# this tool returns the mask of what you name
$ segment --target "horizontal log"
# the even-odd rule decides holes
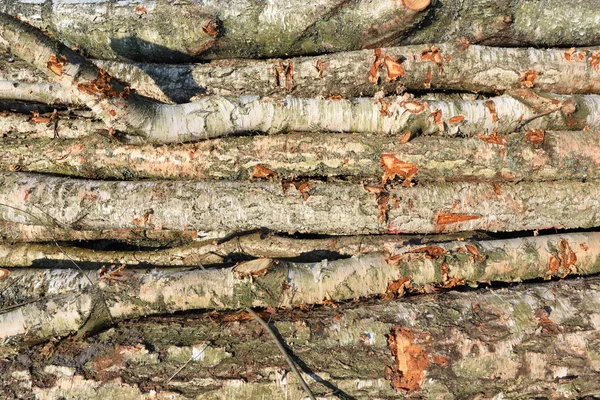
[[[564,94],[585,93],[599,93],[600,87],[597,83],[600,76],[595,60],[600,49],[578,48],[568,50],[562,49],[502,48],[463,44],[442,44],[433,46],[417,45],[381,49],[380,61],[386,59],[401,63],[404,75],[390,73],[383,62],[371,72],[376,57],[373,50],[362,50],[317,56],[262,60],[232,59],[195,64],[160,64],[94,60],[93,62],[116,78],[127,83],[139,93],[163,102],[184,103],[199,95],[218,95],[239,96],[244,95],[314,97],[320,96],[369,97],[382,90],[389,95],[404,91],[440,90],[465,91],[492,94],[502,93],[525,85],[523,78],[527,72],[536,74],[530,85],[537,91]],[[0,80],[44,84],[48,79],[23,61],[6,62],[0,58]],[[294,72],[287,86],[283,75],[278,78],[280,66],[293,65]],[[435,46],[439,52],[439,64],[432,60],[431,50]],[[0,90],[0,96],[11,95]]]
[[[299,177],[339,177],[378,180],[385,174],[380,162],[382,154],[393,154],[397,159],[414,164],[418,170],[414,178],[420,182],[443,181],[488,181],[493,182],[600,179],[600,133],[590,131],[554,132],[532,131],[497,138],[500,142],[488,143],[485,136],[469,138],[418,137],[406,143],[400,143],[397,137],[366,135],[313,133],[214,139],[193,144],[165,145],[127,145],[101,135],[69,140],[30,139],[2,141],[3,156],[0,160],[0,170],[15,170],[57,174],[97,179],[216,179],[245,180],[253,177],[257,165],[270,169],[280,179],[295,179]],[[65,131],[60,119],[58,132],[62,138]]]
[[[407,394],[425,399],[482,397],[581,398],[599,392],[597,348],[600,288],[597,278],[512,287],[505,289],[452,293],[365,304],[260,313],[278,333],[303,372],[303,376],[315,394],[322,398],[393,398]],[[181,399],[204,398],[248,398],[266,395],[273,399],[300,398],[304,395],[296,377],[287,371],[287,364],[265,332],[247,313],[220,315],[187,314],[183,316],[155,317],[119,324],[114,328],[81,341],[64,341],[54,345],[33,346],[0,361],[6,376],[0,383],[0,389],[17,397],[26,397],[32,389],[39,397],[54,397],[57,392],[64,396],[93,397],[100,392],[111,398],[130,398],[151,395]],[[389,380],[401,372],[405,378],[396,379],[394,388]]]
[[[174,3],[166,1],[123,1],[116,4],[105,0],[91,3],[67,1],[37,2],[11,0],[3,2],[0,11],[20,16],[23,20],[48,32],[58,39],[96,58],[121,58],[170,62],[228,57],[251,58],[327,53],[404,44],[418,44],[457,41],[463,37],[472,42],[503,46],[566,47],[599,45],[597,10],[588,2],[577,0],[569,9],[562,1],[552,0],[542,4],[525,0],[500,4],[490,0],[470,1],[422,2],[420,7],[411,10],[410,3],[387,0],[374,4],[368,1],[343,2],[328,0],[313,4],[294,0],[283,3],[266,3],[256,0],[224,5],[221,1],[211,0],[200,3]]]
[[[103,275],[95,284],[86,286],[83,290],[28,303],[6,310],[0,314],[0,345],[34,342],[67,335],[118,321],[142,316],[200,309],[237,309],[247,307],[285,307],[341,301],[378,295],[396,295],[410,289],[417,291],[434,291],[436,287],[452,287],[471,281],[476,283],[494,281],[512,282],[538,278],[563,277],[573,274],[593,274],[600,271],[600,233],[574,233],[503,240],[460,242],[425,246],[388,246],[386,253],[374,253],[347,259],[307,264],[260,259],[242,263],[230,268],[164,273],[136,274],[132,271],[121,270]],[[53,289],[61,288],[60,274],[56,274]],[[72,277],[67,274],[67,288],[73,288]]]
[[[261,228],[274,231],[328,234],[423,233],[453,232],[469,230],[512,231],[558,228],[588,228],[600,225],[600,186],[595,182],[558,181],[554,182],[525,182],[512,184],[468,183],[443,183],[419,184],[413,187],[391,187],[387,192],[357,184],[311,181],[285,185],[270,182],[182,181],[140,181],[134,182],[82,180],[15,172],[0,174],[0,219],[19,223],[85,230],[133,229],[218,231],[241,232]],[[407,185],[405,171],[393,166],[386,174],[388,180],[399,174]]]

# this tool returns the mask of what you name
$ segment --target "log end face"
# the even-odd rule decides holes
[[[430,5],[431,1],[432,0],[402,0],[403,5],[407,8],[411,10],[416,12],[421,11],[425,9]]]

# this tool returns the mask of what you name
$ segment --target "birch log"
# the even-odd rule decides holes
[[[0,170],[15,170],[75,176],[96,179],[214,179],[245,180],[253,178],[256,166],[269,168],[278,178],[286,180],[302,177],[336,177],[377,180],[385,173],[380,161],[383,154],[392,154],[400,160],[417,165],[419,182],[446,181],[486,181],[493,182],[600,179],[600,133],[588,131],[556,132],[530,131],[526,133],[499,137],[500,143],[486,143],[486,136],[461,138],[418,137],[407,143],[400,143],[397,137],[366,135],[312,133],[215,139],[192,144],[174,145],[127,145],[100,135],[85,138],[68,140],[32,139],[15,140],[3,139],[2,144],[3,156],[0,160]],[[64,122],[60,119],[58,131],[62,138],[65,133]]]
[[[243,60],[229,59],[197,64],[159,64],[93,60],[94,63],[122,82],[126,82],[140,94],[164,102],[185,103],[197,95],[221,95],[238,96],[243,95],[313,97],[321,96],[368,97],[382,90],[387,94],[394,94],[400,91],[447,90],[497,94],[523,86],[525,74],[535,72],[535,77],[530,85],[537,91],[564,94],[583,93],[599,93],[597,60],[600,48],[546,49],[522,48],[502,48],[463,44],[416,45],[381,49],[377,68],[372,71],[376,58],[373,50],[363,50],[308,57],[261,60]],[[48,79],[26,63],[18,60],[9,63],[0,57],[0,79],[43,85]],[[405,75],[397,75],[393,69],[396,62],[400,63]],[[293,65],[293,74],[286,80],[284,68]],[[11,93],[0,91],[0,96],[7,97]],[[430,50],[434,47],[439,49],[434,53]],[[439,56],[439,65],[434,59]],[[388,71],[384,59],[390,67]]]
[[[600,235],[596,233],[583,233],[479,242],[456,242],[440,245],[390,248],[387,254],[373,253],[348,259],[307,264],[284,262],[267,259],[259,259],[242,263],[230,268],[167,273],[156,271],[149,274],[138,274],[120,270],[112,275],[107,274],[81,291],[46,298],[12,307],[0,314],[0,343],[5,351],[16,351],[19,345],[88,331],[119,321],[143,316],[201,309],[233,310],[248,307],[285,307],[341,301],[380,295],[396,296],[408,290],[431,291],[438,287],[453,287],[466,281],[479,282],[499,281],[512,282],[537,278],[564,277],[571,274],[592,274],[600,271]],[[62,285],[57,273],[53,286],[57,290]],[[72,289],[72,281],[70,277],[67,286]]]
[[[599,225],[600,187],[596,182],[555,181],[537,183],[533,182],[493,185],[489,183],[437,183],[391,188],[384,198],[359,184],[308,182],[299,186],[268,182],[180,181],[142,181],[134,182],[81,180],[24,173],[1,173],[0,180],[0,219],[19,223],[85,230],[135,229],[216,231],[223,229],[238,233],[263,227],[278,232],[294,232],[323,234],[432,233],[472,230],[497,231],[512,231],[557,228],[591,228]]]
[[[175,4],[165,1],[125,1],[116,3],[107,1],[40,1],[10,0],[2,3],[1,11],[16,16],[50,33],[59,40],[96,58],[126,58],[168,62],[229,57],[248,58],[283,57],[302,54],[317,54],[405,44],[418,44],[457,41],[463,37],[472,42],[503,46],[566,47],[599,45],[597,10],[593,3],[578,0],[569,4],[556,0],[542,2],[527,0],[499,3],[493,0],[461,1],[457,0],[409,2],[386,0],[375,3],[364,0],[350,2],[327,0],[312,4],[293,0],[281,3],[252,0],[226,4],[218,0]]]
[[[323,399],[396,398],[408,395],[425,399],[519,397],[556,399],[593,397],[599,390],[598,326],[600,289],[597,278],[513,287],[507,289],[423,296],[389,302],[261,314],[281,336],[314,393]],[[33,392],[40,400],[62,397],[94,398],[100,394],[108,398],[149,398],[196,399],[261,398],[281,399],[300,398],[304,395],[295,376],[287,371],[287,365],[266,333],[245,313],[230,315],[186,315],[143,319],[122,324],[82,341],[66,341],[53,345],[40,345],[24,349],[19,356],[5,357],[0,363],[5,376],[0,385],[6,396],[25,397]],[[395,381],[397,389],[390,384],[391,377],[404,375]]]

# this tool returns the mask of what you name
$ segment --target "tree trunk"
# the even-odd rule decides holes
[[[373,398],[397,398],[403,394],[426,399],[516,397],[560,399],[598,395],[600,388],[597,376],[600,370],[599,346],[600,290],[598,278],[503,288],[489,291],[452,292],[391,301],[373,301],[366,303],[262,313],[286,344],[313,392],[324,398],[364,399]],[[79,398],[143,398],[154,396],[182,399],[270,398],[277,399],[302,398],[303,394],[295,376],[286,371],[287,365],[266,333],[247,313],[194,315],[149,318],[123,323],[81,341],[64,340],[53,344],[34,346],[0,361],[4,377],[1,384],[7,396],[26,396],[32,392],[41,399],[75,396]]]

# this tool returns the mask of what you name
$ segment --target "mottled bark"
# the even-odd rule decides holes
[[[202,240],[195,231],[142,230],[100,230],[88,231],[65,229],[54,227],[38,225],[27,225],[5,221],[0,221],[0,239],[4,242],[14,243],[21,242],[48,242],[59,241],[63,242],[76,241],[110,241],[121,242],[128,245],[145,246],[151,247],[172,246],[191,242],[196,239]]]
[[[468,230],[513,231],[555,228],[589,228],[599,225],[600,187],[596,182],[557,181],[553,182],[525,182],[513,184],[469,183],[443,183],[419,184],[413,187],[390,187],[388,192],[378,190],[379,195],[359,184],[311,181],[296,185],[266,182],[184,181],[146,181],[124,182],[80,180],[23,173],[1,173],[0,181],[0,219],[13,222],[85,230],[137,229],[217,231],[223,228],[235,233],[264,227],[273,231],[330,234],[415,233],[455,232]]]
[[[454,0],[436,1],[422,11],[407,10],[404,2],[388,0],[375,3],[363,0],[350,2],[334,0],[311,3],[294,0],[281,3],[251,0],[227,4],[217,0],[172,4],[166,1],[113,2],[55,1],[30,2],[11,0],[3,2],[1,11],[20,16],[24,20],[51,33],[66,44],[97,58],[125,58],[166,62],[229,57],[252,58],[316,54],[406,44],[418,44],[457,41],[464,37],[472,42],[506,46],[552,46],[563,47],[600,45],[597,12],[594,4],[580,0],[567,6],[564,2],[553,0],[541,4],[537,1],[527,0],[499,3],[493,0],[463,1]]]
[[[73,334],[81,330],[86,331],[122,320],[149,315],[200,309],[228,310],[249,307],[285,307],[336,301],[342,301],[379,295],[403,293],[408,288],[418,291],[432,291],[435,287],[453,287],[469,281],[474,282],[504,281],[511,282],[537,278],[564,277],[571,274],[592,274],[600,271],[600,235],[596,233],[556,235],[482,242],[455,242],[438,246],[389,247],[387,253],[374,253],[347,259],[307,264],[260,259],[245,262],[229,268],[166,273],[157,271],[147,274],[121,271],[112,275],[108,273],[81,291],[42,299],[11,308],[0,315],[0,324],[5,328],[0,334],[0,343],[6,352],[20,343],[35,342]],[[52,285],[54,291],[60,291],[61,281],[58,273]],[[69,279],[65,286],[72,289],[73,283]]]
[[[3,157],[0,161],[0,169],[5,171],[17,168],[22,171],[49,173],[98,179],[214,179],[245,180],[253,177],[256,164],[268,168],[282,179],[294,179],[298,177],[337,177],[377,180],[385,173],[380,161],[381,154],[392,154],[402,161],[415,164],[418,169],[418,182],[445,181],[487,181],[491,182],[600,179],[600,134],[590,131],[568,132],[545,132],[534,138],[535,132],[515,134],[500,138],[501,144],[485,142],[486,137],[468,138],[447,138],[419,137],[407,143],[400,143],[397,137],[339,134],[314,133],[215,139],[192,144],[160,146],[146,145],[126,145],[106,137],[100,136],[69,140],[2,140]],[[61,119],[58,131],[63,137],[64,127]]]
[[[488,291],[445,294],[332,308],[325,307],[263,314],[277,331],[300,366],[311,389],[322,398],[397,398],[407,394],[407,389],[396,390],[389,382],[391,376],[405,375],[395,385],[409,387],[411,397],[434,399],[447,398],[531,398],[568,399],[597,394],[600,390],[597,374],[600,369],[599,347],[600,289],[598,278],[513,287]],[[196,398],[224,399],[231,398],[302,398],[301,388],[265,332],[245,313],[229,315],[193,315],[152,318],[119,324],[111,329],[81,341],[64,341],[54,345],[34,346],[0,362],[5,377],[1,383],[3,390],[13,396],[26,396],[33,392],[39,399],[55,399],[60,397],[97,398],[144,398],[156,395],[177,399]]]
[[[368,97],[381,90],[388,94],[394,94],[401,90],[416,91],[436,89],[496,94],[524,86],[523,79],[526,72],[536,72],[532,87],[537,91],[567,94],[578,93],[598,93],[600,88],[597,83],[600,76],[596,63],[598,49],[580,48],[569,50],[562,49],[500,48],[462,44],[437,44],[440,64],[435,63],[426,51],[431,46],[419,45],[381,49],[381,58],[389,57],[390,61],[401,62],[405,75],[394,78],[383,62],[376,71],[376,76],[370,75],[375,58],[373,50],[337,53],[319,56],[263,60],[219,60],[210,63],[175,65],[94,60],[94,63],[142,94],[163,102],[186,103],[196,95],[247,95],[313,97],[319,96]],[[10,81],[24,80],[31,83],[42,83],[47,79],[23,62],[7,63],[1,59],[0,79]],[[293,74],[288,86],[282,66],[293,65]]]
[[[297,97],[334,96],[339,95],[346,98],[370,96],[381,90],[388,94],[394,94],[400,91],[419,91],[431,89],[463,91],[472,91],[480,93],[497,94],[523,86],[523,77],[526,72],[536,72],[533,87],[536,91],[568,94],[577,93],[598,93],[600,73],[595,65],[598,49],[579,49],[569,52],[564,49],[500,48],[472,45],[438,44],[440,65],[421,55],[431,46],[419,45],[382,49],[382,60],[386,55],[392,61],[400,61],[405,75],[393,77],[382,62],[375,77],[370,74],[375,58],[373,50],[366,50],[299,58],[263,60],[226,60],[214,61],[209,64],[176,65],[142,64],[102,61],[95,62],[117,78],[128,82],[143,93],[162,98],[167,97],[176,102],[186,102],[194,95],[241,95],[284,96],[290,94]],[[283,79],[277,83],[277,72],[281,67],[281,63],[295,67],[291,88],[286,87]]]
[[[366,0],[352,1],[328,0],[316,3],[308,3],[295,0],[284,3],[252,0],[229,4],[214,0],[200,2],[172,4],[168,1],[126,1],[117,3],[106,1],[85,2],[81,1],[60,1],[33,3],[12,0],[4,2],[1,11],[20,16],[24,20],[51,33],[59,40],[96,58],[122,58],[177,62],[218,57],[260,57],[290,54],[307,54],[351,50],[394,43],[397,37],[406,35],[423,20],[429,10],[415,11],[405,7],[401,1],[386,0],[375,3]]]
[[[473,233],[466,232],[457,234],[419,236],[403,235],[343,236],[318,239],[301,239],[264,233],[251,233],[220,241],[215,240],[211,242],[204,241],[174,246],[164,249],[128,251],[106,251],[83,247],[77,247],[64,243],[59,247],[53,243],[0,243],[0,267],[20,267],[49,268],[66,267],[73,268],[72,261],[84,268],[94,267],[100,264],[112,264],[134,266],[183,266],[194,267],[228,263],[241,259],[254,258],[292,259],[304,261],[320,261],[325,258],[332,259],[373,252],[382,252],[387,245],[401,243],[412,244],[447,241],[472,237]]]
[[[104,123],[85,116],[78,113],[64,112],[39,114],[27,114],[11,112],[0,112],[0,134],[3,138],[2,143],[2,147],[4,151],[4,145],[10,142],[6,139],[25,138],[33,139],[44,138],[79,138],[87,136],[86,140],[90,140],[89,137],[99,133],[108,137],[108,131]],[[18,165],[20,162],[8,164]],[[42,153],[46,149],[39,149]]]

